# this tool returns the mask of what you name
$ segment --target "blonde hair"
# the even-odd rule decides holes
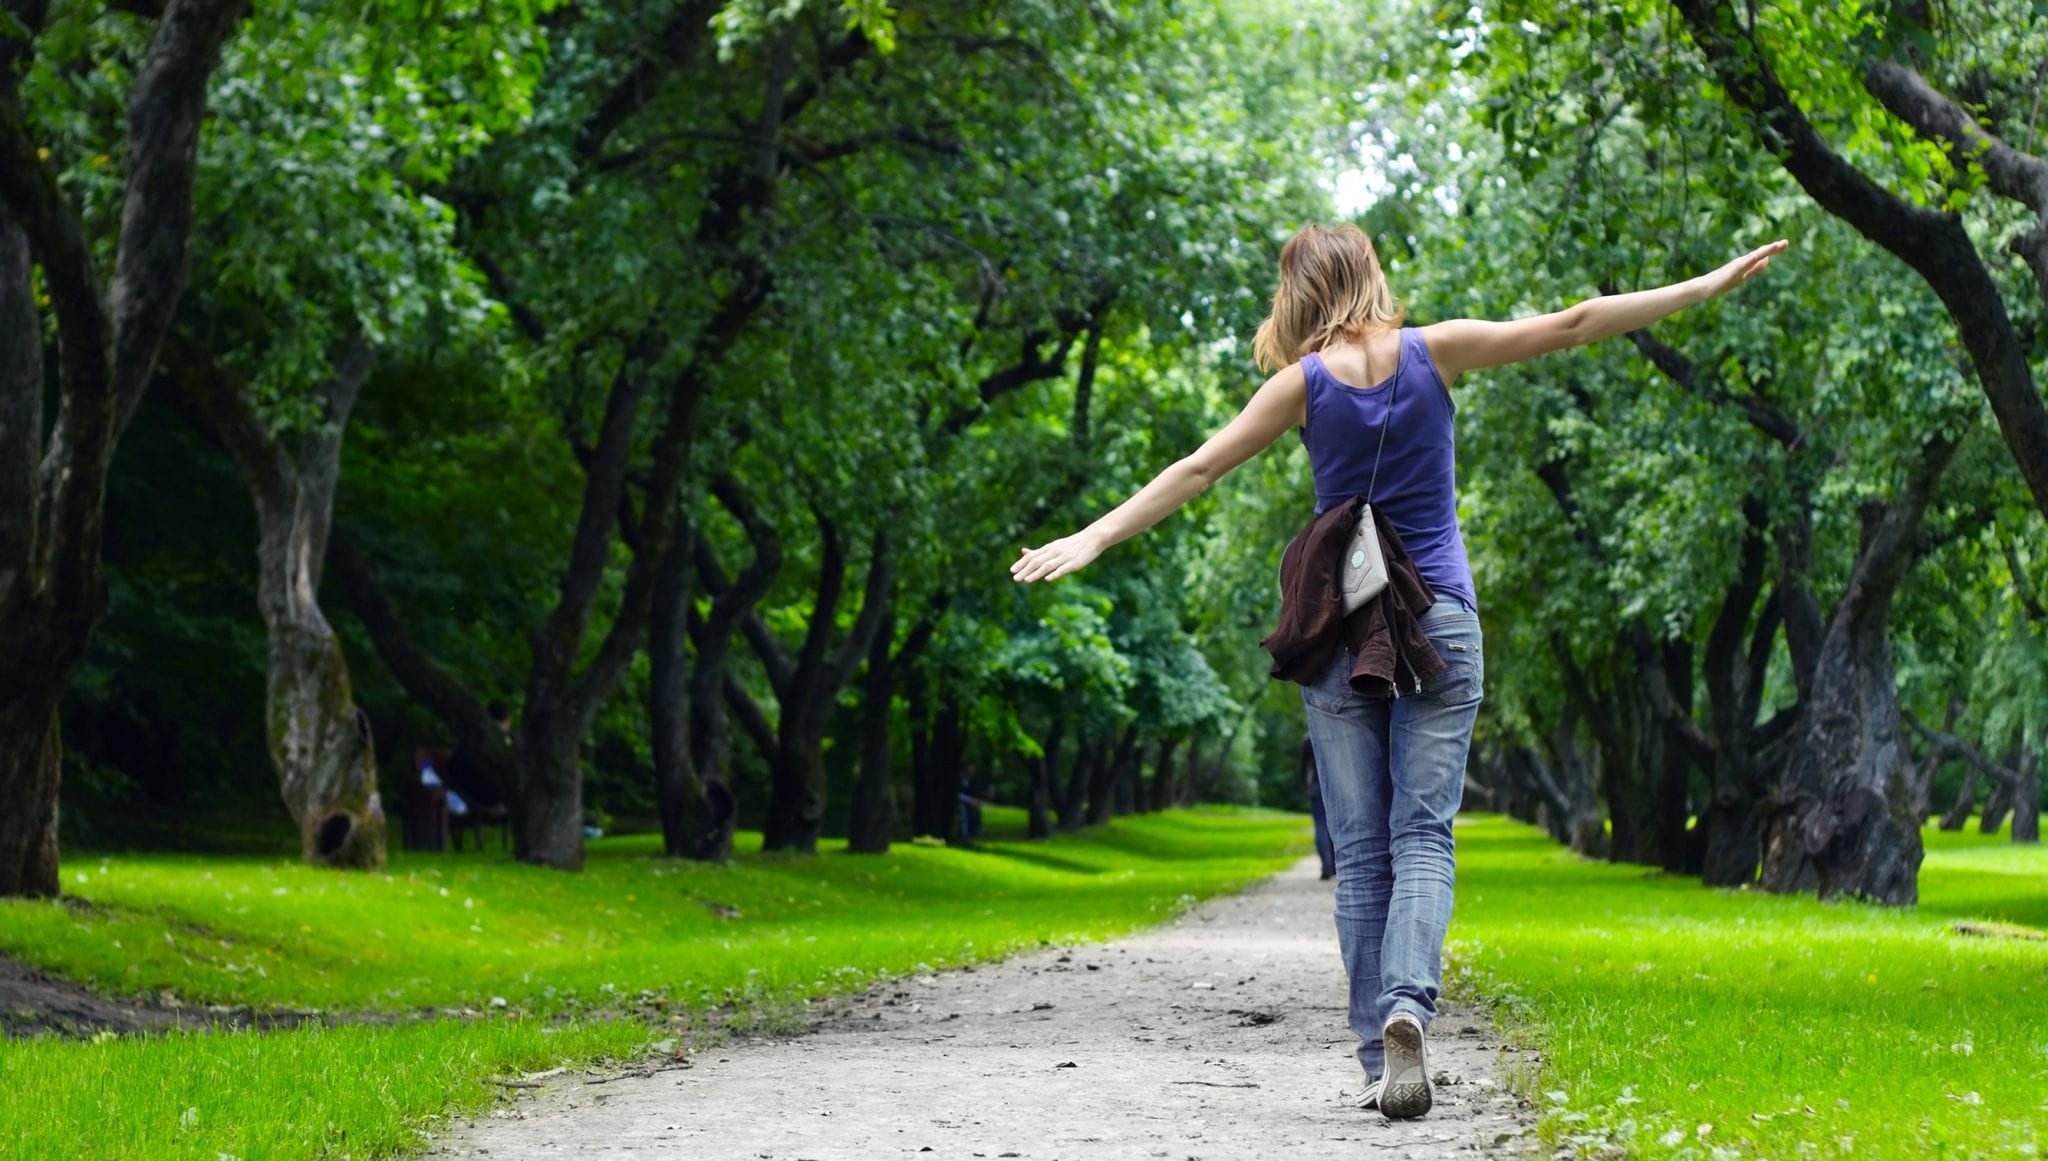
[[[1284,245],[1279,258],[1279,283],[1269,317],[1258,328],[1252,349],[1260,368],[1270,370],[1286,366],[1334,342],[1355,340],[1372,330],[1401,326],[1406,312],[1389,288],[1370,238],[1354,224],[1334,228],[1313,224],[1303,227]]]

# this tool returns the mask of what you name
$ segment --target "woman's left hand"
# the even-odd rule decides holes
[[[1049,543],[1041,547],[1023,549],[1019,558],[1011,567],[1013,581],[1029,583],[1041,580],[1054,580],[1078,570],[1094,560],[1101,554],[1102,546],[1084,531]]]

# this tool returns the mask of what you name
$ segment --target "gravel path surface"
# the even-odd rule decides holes
[[[1532,1115],[1498,1081],[1504,1054],[1485,1011],[1449,1005],[1430,1030],[1432,1071],[1439,1079],[1435,1110],[1420,1121],[1392,1122],[1352,1105],[1363,1086],[1344,1021],[1344,981],[1336,947],[1329,888],[1309,860],[1239,895],[1208,902],[1174,922],[1114,943],[1045,951],[992,965],[896,981],[835,1007],[815,1032],[792,1040],[734,1042],[680,1064],[617,1077],[559,1077],[538,1095],[513,1102],[449,1134],[432,1155],[490,1159],[567,1157],[851,1161],[898,1157],[1061,1161],[1349,1156],[1421,1160],[1528,1155]]]

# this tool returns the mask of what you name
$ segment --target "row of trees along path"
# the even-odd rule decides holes
[[[949,834],[962,769],[1030,807],[1033,835],[1210,793],[1290,797],[1300,713],[1251,645],[1270,612],[1270,559],[1300,518],[1301,453],[1283,447],[1076,582],[1020,594],[999,569],[1017,545],[1100,510],[1230,415],[1275,236],[1334,210],[1320,176],[1369,126],[1399,180],[1364,213],[1414,317],[1498,316],[1703,270],[1749,232],[1797,233],[1802,275],[1603,346],[1461,386],[1468,533],[1489,606],[1489,709],[1474,756],[1477,788],[1584,850],[1763,888],[1911,903],[1937,782],[2036,838],[2048,627],[2035,577],[2047,557],[2048,417],[2027,351],[2048,291],[2048,164],[2034,149],[2031,73],[1980,44],[2033,27],[2025,4],[1995,33],[1908,3],[1850,29],[1835,12],[1752,14],[1719,0],[1630,0],[1614,12],[1643,37],[1617,43],[1608,17],[1513,1],[1338,37],[1266,14],[1087,4],[886,9],[873,4],[496,7],[460,31],[404,4],[361,20],[200,0],[122,3],[112,15],[10,0],[0,62],[0,726],[0,894],[56,893],[59,774],[139,761],[104,708],[162,698],[177,679],[93,659],[96,631],[132,650],[138,621],[189,598],[132,560],[109,588],[107,514],[124,440],[152,449],[150,492],[174,498],[211,468],[161,453],[199,431],[251,500],[269,758],[309,862],[363,868],[384,859],[379,767],[410,778],[393,739],[455,740],[508,795],[517,858],[578,868],[593,743],[623,746],[674,856],[723,859],[744,822],[773,849],[808,852],[842,819],[853,849],[878,853],[905,833]],[[1413,61],[1422,88],[1354,81],[1378,52]],[[520,705],[509,737],[484,707],[508,690]],[[97,707],[67,735],[62,705]]]

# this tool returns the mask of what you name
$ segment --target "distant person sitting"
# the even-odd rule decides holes
[[[448,777],[450,823],[454,845],[460,849],[462,831],[467,829],[476,836],[478,849],[482,849],[482,828],[486,825],[502,825],[508,820],[509,813],[503,789],[470,747],[458,744],[450,761]],[[509,706],[501,700],[492,700],[486,710],[507,745],[511,740],[512,715]]]

